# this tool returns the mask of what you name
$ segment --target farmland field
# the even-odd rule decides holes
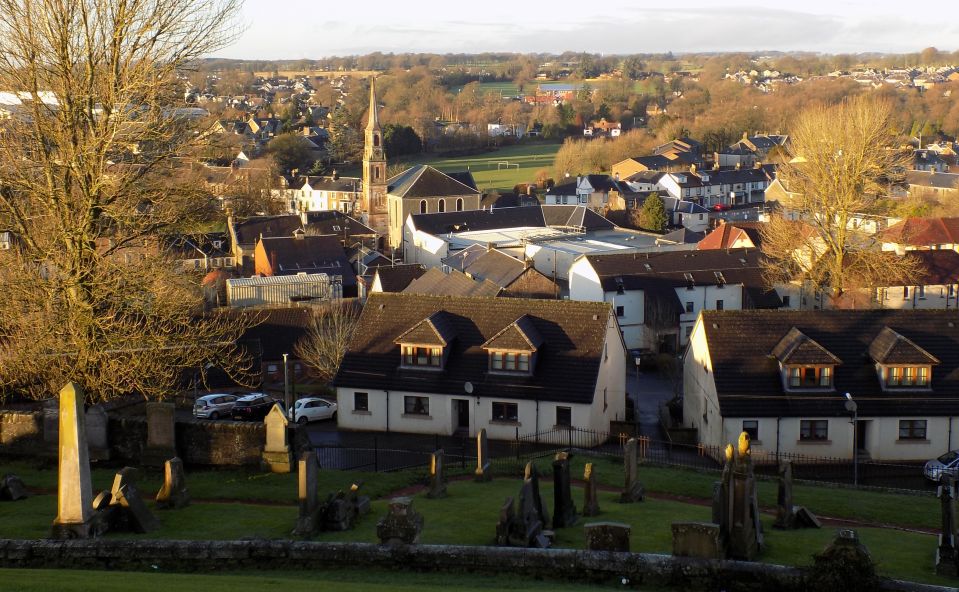
[[[487,94],[489,93],[500,94],[505,97],[511,97],[520,95],[520,91],[517,85],[512,82],[481,82],[479,85],[479,90],[481,94]],[[463,86],[459,85],[450,87],[450,93],[457,94],[462,90]]]

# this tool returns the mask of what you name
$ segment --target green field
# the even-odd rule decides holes
[[[512,82],[480,82],[479,85],[479,92],[484,95],[491,93],[500,95],[504,97],[513,97],[521,94],[518,86]],[[463,85],[449,87],[450,93],[457,94],[463,89]]]
[[[550,143],[533,143],[510,146],[491,152],[472,156],[447,158],[425,157],[403,161],[409,164],[427,164],[445,172],[471,171],[479,189],[484,192],[495,190],[502,192],[511,192],[514,186],[521,183],[534,182],[538,171],[551,169],[557,152],[561,145]]]

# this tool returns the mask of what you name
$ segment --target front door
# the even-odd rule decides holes
[[[453,399],[454,431],[460,431],[464,430],[468,432],[470,425],[469,413],[470,407],[470,401],[467,400]]]
[[[856,425],[856,442],[857,452],[861,451],[865,451],[868,449],[867,442],[867,431],[868,421],[861,420],[857,420]]]

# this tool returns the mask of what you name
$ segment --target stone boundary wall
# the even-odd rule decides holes
[[[44,448],[43,415],[42,411],[2,411],[0,415],[0,449],[5,454],[15,455],[36,454],[37,450]]]
[[[427,545],[390,547],[365,543],[325,543],[283,540],[203,541],[94,539],[77,541],[31,540],[0,540],[0,568],[19,568],[129,570],[181,572],[188,571],[226,571],[248,569],[298,570],[325,567],[373,567],[419,571],[472,572],[496,574],[506,573],[557,580],[602,583],[617,583],[632,588],[640,586],[666,586],[684,590],[715,590],[805,592],[803,569],[752,562],[705,560],[654,554],[604,552],[558,549],[523,549],[495,547]],[[880,589],[891,592],[944,592],[956,589],[884,579]]]

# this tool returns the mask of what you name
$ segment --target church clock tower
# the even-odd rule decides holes
[[[370,90],[370,100],[368,122],[365,132],[365,143],[363,161],[363,199],[362,208],[369,218],[369,225],[381,235],[385,235],[388,229],[387,191],[386,174],[387,161],[383,143],[383,135],[379,124],[375,91],[375,79],[371,77]]]

